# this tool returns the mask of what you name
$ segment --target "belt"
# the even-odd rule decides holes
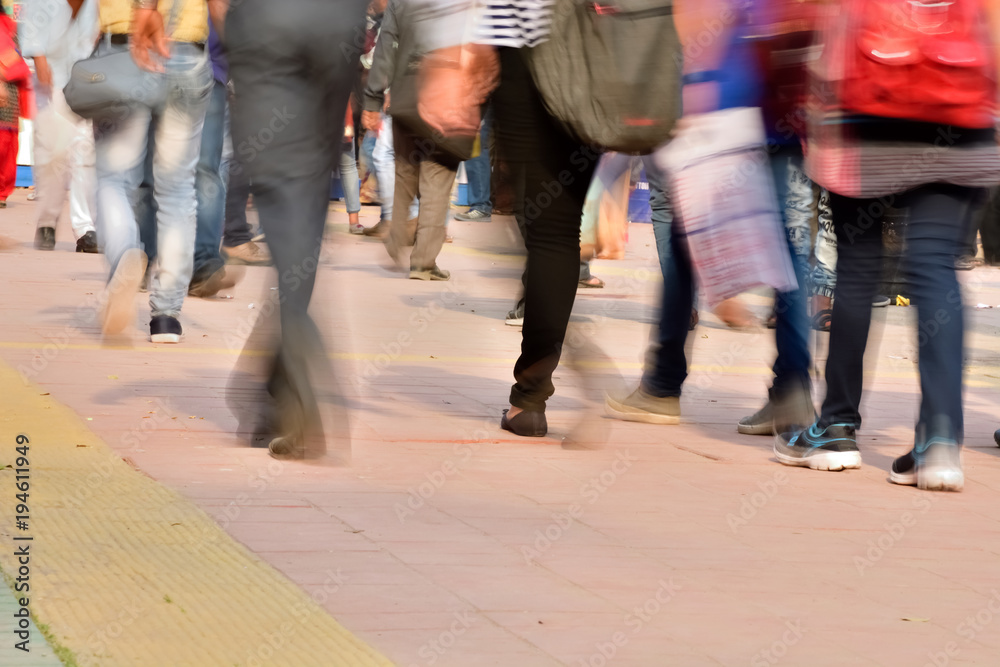
[[[130,35],[125,33],[116,33],[110,35],[109,40],[111,44],[118,45],[128,45],[130,41]],[[205,43],[193,42],[177,42],[180,44],[187,44],[195,47],[204,52],[205,47]]]

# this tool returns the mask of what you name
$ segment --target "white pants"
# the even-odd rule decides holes
[[[34,166],[33,171],[36,187],[37,227],[56,227],[66,199],[66,190],[70,190],[70,217],[74,235],[78,239],[86,233],[95,230],[96,204],[96,180],[94,138],[92,122],[79,117],[70,110],[65,101],[62,91],[53,87],[50,97],[38,90],[38,110],[34,124]]]

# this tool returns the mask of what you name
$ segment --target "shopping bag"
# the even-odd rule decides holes
[[[674,222],[687,245],[695,275],[710,307],[755,287],[769,286],[781,291],[796,290],[797,284],[780,215],[768,156],[762,115],[759,108],[733,108],[687,117],[673,140],[654,154],[654,161],[667,176],[677,213]]]

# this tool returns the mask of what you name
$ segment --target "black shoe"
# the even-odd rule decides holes
[[[546,435],[547,431],[547,423],[544,412],[538,411],[530,411],[524,410],[513,417],[508,419],[508,410],[504,409],[500,425],[501,428],[520,436],[529,437],[542,437]]]
[[[784,465],[808,467],[815,470],[834,471],[861,467],[861,456],[856,444],[855,427],[849,424],[833,424],[821,430],[815,423],[808,428],[797,433],[775,434],[774,452],[778,461]]]
[[[960,447],[955,441],[935,438],[927,443],[917,446],[910,452],[896,459],[893,463],[890,473],[889,481],[895,484],[915,486],[925,490],[952,491],[961,491],[964,485],[964,477],[960,456]]]
[[[43,250],[53,250],[56,242],[55,229],[52,227],[41,227],[36,230],[35,243],[36,249]]]
[[[76,252],[89,253],[97,254],[99,251],[97,242],[96,231],[88,231],[76,241]]]
[[[1000,430],[996,430],[994,434],[994,438],[997,445],[1000,446]]]
[[[150,325],[150,341],[154,343],[179,343],[182,337],[182,328],[177,318],[165,315],[153,316]]]

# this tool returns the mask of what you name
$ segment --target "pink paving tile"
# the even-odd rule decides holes
[[[599,323],[595,341],[617,368],[580,373],[567,364],[556,373],[557,390],[548,411],[554,437],[528,442],[498,429],[521,336],[501,321],[519,287],[520,262],[502,218],[489,225],[452,222],[456,242],[440,258],[455,276],[449,286],[417,284],[372,268],[384,261],[381,245],[345,234],[342,213],[331,214],[338,229],[327,238],[315,306],[349,409],[353,462],[340,468],[275,463],[234,436],[235,422],[226,405],[226,389],[241,346],[228,340],[237,325],[270,291],[271,271],[252,268],[229,300],[186,300],[186,343],[169,349],[152,346],[142,334],[149,307],[140,298],[133,331],[105,346],[95,325],[78,323],[72,343],[34,377],[41,390],[70,406],[123,457],[206,510],[229,532],[322,602],[338,619],[401,665],[516,666],[591,664],[596,644],[623,627],[625,615],[648,599],[661,577],[681,585],[679,592],[608,664],[617,667],[745,665],[783,636],[789,621],[802,620],[809,631],[776,664],[821,666],[924,664],[953,639],[962,649],[950,664],[991,664],[1000,647],[995,621],[972,641],[955,632],[963,618],[982,609],[1000,577],[994,565],[1000,554],[1000,456],[993,444],[1000,310],[969,311],[969,379],[982,384],[967,390],[967,489],[963,494],[937,497],[886,483],[887,468],[912,440],[915,380],[887,375],[913,370],[891,358],[906,353],[905,309],[886,311],[876,380],[865,398],[864,469],[835,475],[777,467],[767,439],[736,435],[734,422],[764,400],[772,338],[725,330],[708,314],[692,339],[692,372],[682,404],[685,424],[670,428],[602,418],[600,390],[610,379],[635,384],[658,298],[655,280],[632,285],[623,277],[638,268],[656,270],[650,227],[632,224],[627,259],[594,263],[609,287],[578,299],[574,327],[587,320]],[[77,305],[104,282],[104,259],[67,252],[39,253],[30,248],[33,208],[18,191],[3,220],[26,245],[0,263],[8,298],[0,331],[0,357],[14,366],[31,363],[48,341],[75,323]],[[862,575],[853,560],[906,512],[918,512],[918,522]],[[577,522],[529,563],[521,550],[573,503],[585,509]],[[414,335],[408,358],[396,360],[369,383],[357,382],[369,362],[402,331]],[[969,299],[1000,303],[1000,269],[981,268]],[[591,503],[588,488],[625,450],[637,460]],[[401,521],[397,508],[450,461],[456,469]],[[781,472],[779,490],[734,531],[729,519]],[[410,316],[436,302],[446,289],[456,291],[456,305],[415,327]],[[746,350],[738,364],[755,372],[707,371],[737,342]],[[464,610],[476,620],[441,653],[434,647]],[[141,431],[151,413],[178,418]],[[763,315],[767,296],[746,296]],[[144,436],[136,447],[123,436],[137,429]],[[575,431],[578,444],[564,447],[561,438]],[[905,614],[929,618],[928,623],[900,621]]]

